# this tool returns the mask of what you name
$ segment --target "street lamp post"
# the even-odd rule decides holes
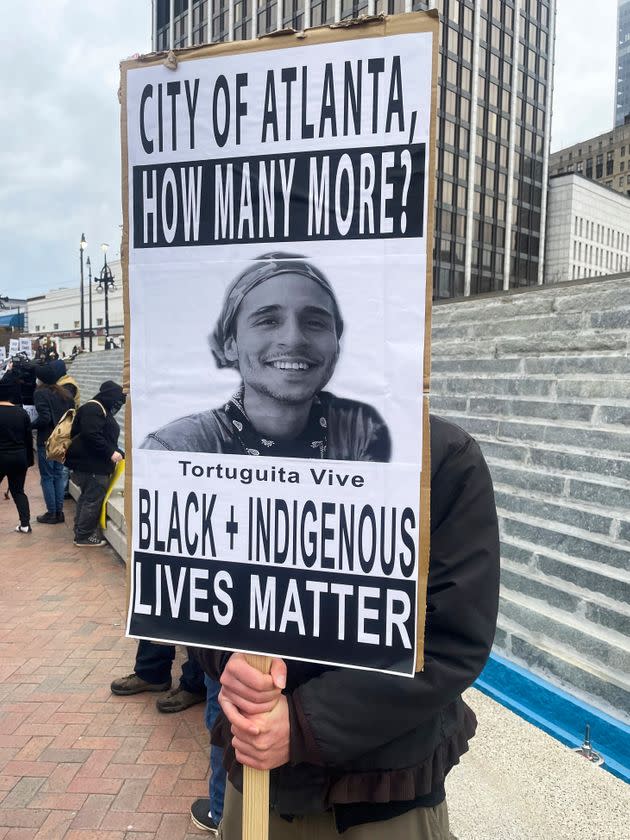
[[[84,234],[82,233],[80,244],[80,344],[81,350],[85,350],[85,333],[84,310],[84,280],[83,257],[83,253],[87,245]]]
[[[92,283],[91,264],[89,255],[86,260],[86,264],[88,269],[88,308],[89,330],[88,338],[89,340],[89,352],[92,352],[93,348],[92,342],[93,338],[93,321],[92,298]]]
[[[105,337],[106,335],[105,349],[110,349],[109,344],[109,323],[108,300],[108,293],[110,288],[113,290],[115,286],[113,275],[107,263],[106,253],[109,246],[105,242],[101,246],[104,256],[104,264],[99,276],[94,280],[98,285],[97,290],[100,294],[104,292],[105,298]]]

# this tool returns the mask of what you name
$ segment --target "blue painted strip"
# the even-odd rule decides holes
[[[520,666],[493,652],[475,686],[485,694],[563,743],[573,748],[582,746],[586,723],[590,724],[592,748],[605,759],[604,768],[625,781],[630,783],[630,726],[572,695]]]

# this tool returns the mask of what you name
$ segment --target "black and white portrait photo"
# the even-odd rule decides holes
[[[366,403],[338,397],[326,389],[342,352],[344,321],[333,287],[325,275],[311,262],[295,255],[280,252],[261,255],[236,277],[227,290],[210,344],[218,369],[234,368],[242,378],[239,389],[222,406],[181,417],[149,434],[142,448],[245,455],[389,462],[392,445],[387,425],[376,409]]]

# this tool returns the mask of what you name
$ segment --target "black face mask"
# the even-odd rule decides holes
[[[120,409],[122,408],[123,402],[113,402],[110,409],[112,415],[113,415],[117,414]]]

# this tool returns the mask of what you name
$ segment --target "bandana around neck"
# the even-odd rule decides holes
[[[299,436],[291,440],[280,440],[261,436],[255,429],[245,410],[243,400],[244,390],[242,387],[224,406],[232,431],[245,454],[255,456],[314,458],[325,459],[327,450],[327,421],[322,404],[318,396],[314,399],[305,428]]]

